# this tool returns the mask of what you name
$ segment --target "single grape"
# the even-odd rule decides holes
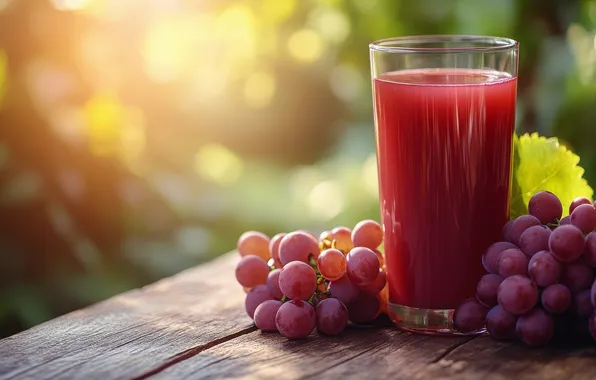
[[[347,267],[346,256],[340,251],[336,249],[331,248],[323,251],[319,256],[317,260],[318,268],[322,276],[329,281],[333,281],[338,279],[345,275]]]
[[[294,261],[285,265],[279,276],[279,287],[284,295],[293,300],[308,300],[315,291],[317,286],[317,279],[316,274],[312,267],[309,265],[300,261]]]
[[[511,340],[516,338],[516,327],[518,316],[515,315],[504,310],[501,306],[497,305],[489,311],[486,317],[486,327],[491,337],[501,340]]]
[[[549,240],[549,248],[557,260],[564,262],[570,262],[575,260],[581,256],[585,242],[583,232],[573,225],[564,225],[556,228],[551,234]]]
[[[567,216],[563,218],[562,218],[560,222],[561,227],[563,225],[569,225],[571,224],[570,217],[571,216]]]
[[[533,226],[524,231],[520,237],[519,244],[520,249],[528,256],[530,257],[539,251],[548,250],[548,244],[551,231],[548,227],[540,225],[541,226]]]
[[[274,300],[270,293],[266,285],[257,285],[247,293],[245,300],[245,309],[250,318],[254,318],[254,313],[257,307],[262,303],[269,300]]]
[[[570,217],[571,224],[575,226],[581,230],[584,234],[588,234],[596,229],[596,209],[593,205],[589,204],[589,205],[584,204],[577,207],[573,212]]]
[[[268,236],[260,232],[256,231],[247,231],[240,236],[237,242],[237,250],[241,256],[251,255],[255,255],[261,258],[266,262],[271,256],[269,250],[269,246],[270,240]]]
[[[347,263],[347,273],[351,281],[358,286],[365,286],[370,284],[377,278],[380,267],[379,261],[375,253],[370,249],[362,247],[356,247],[350,251],[346,257]]]
[[[238,263],[235,270],[235,275],[238,282],[244,287],[252,288],[257,285],[265,284],[269,273],[269,268],[263,259],[254,255],[245,255]]]
[[[274,261],[274,266],[277,268],[282,268],[283,266],[280,261],[279,258],[279,246],[283,237],[285,237],[286,233],[278,233],[271,238],[269,246],[269,250],[271,254],[271,257]]]
[[[594,280],[594,276],[593,269],[586,264],[583,260],[579,259],[563,265],[560,281],[563,284],[567,286],[572,293],[576,293],[591,287]]]
[[[590,316],[594,313],[594,308],[591,301],[591,289],[586,290],[582,291],[575,294],[573,296],[571,304],[571,308],[576,316],[583,318]]]
[[[503,241],[513,243],[514,239],[513,238],[513,224],[514,220],[510,220],[503,226],[501,234]]]
[[[498,274],[503,277],[509,277],[517,274],[522,275],[527,275],[528,267],[528,257],[520,250],[516,248],[512,248],[504,251],[499,255],[497,263],[498,270]]]
[[[596,309],[596,281],[593,282],[591,289],[591,302],[594,308]]]
[[[561,284],[552,284],[544,289],[541,296],[541,300],[543,308],[547,311],[554,314],[558,314],[562,313],[568,309],[571,304],[571,293],[567,287]]]
[[[585,241],[585,246],[583,256],[584,260],[587,264],[593,268],[596,268],[596,232],[592,232],[586,236]]]
[[[349,320],[357,324],[365,324],[373,321],[380,313],[380,302],[377,296],[375,296],[360,292],[354,301],[347,305],[349,314]]]
[[[373,220],[363,220],[357,224],[352,231],[351,239],[355,247],[364,247],[368,248],[372,250],[376,250],[380,245],[383,241],[383,232],[382,228],[379,223]]]
[[[277,329],[282,335],[290,339],[304,339],[314,330],[316,322],[315,309],[308,303],[301,300],[293,300],[282,304],[282,305],[277,312],[275,322]]]
[[[302,231],[296,231],[287,234],[282,239],[279,246],[279,258],[282,265],[286,265],[291,262],[298,261],[308,263],[310,256],[317,258],[320,252],[318,244],[309,233]]]
[[[552,254],[550,251],[541,251],[532,256],[529,262],[528,269],[529,276],[539,287],[546,287],[558,281],[561,275],[562,269],[561,265]]]
[[[341,278],[340,279],[329,283],[329,290],[331,297],[335,298],[339,300],[347,306],[351,304],[357,297],[359,293],[359,290],[357,286],[353,284],[347,275],[346,275]]]
[[[488,249],[483,253],[482,258],[482,263],[487,272],[495,274],[499,273],[498,272],[498,258],[500,254],[504,251],[508,249],[517,248],[514,244],[507,242],[497,242],[488,247]]]
[[[374,295],[378,294],[385,286],[387,282],[387,279],[386,274],[383,270],[379,270],[379,272],[376,279],[369,285],[359,287],[361,291],[367,294]]]
[[[254,320],[256,327],[265,332],[276,332],[277,328],[275,322],[277,312],[282,305],[281,301],[275,300],[268,300],[263,302],[255,309],[254,314]]]
[[[541,222],[535,217],[531,215],[523,215],[515,219],[511,227],[510,236],[510,242],[518,246],[521,235],[529,228],[533,226],[541,225]]]
[[[503,280],[502,276],[495,274],[485,274],[480,280],[477,286],[476,293],[476,297],[480,303],[488,307],[492,307],[498,304],[497,297],[498,290],[499,286]]]
[[[354,246],[351,238],[352,232],[349,228],[340,226],[333,228],[330,232],[330,237],[333,244],[333,247],[341,251],[346,254],[355,247]]]
[[[266,282],[266,284],[268,288],[270,293],[275,299],[279,300],[283,297],[283,293],[280,288],[279,285],[279,278],[281,273],[281,269],[276,269],[269,272]]]
[[[554,322],[553,318],[540,308],[536,308],[519,317],[517,322],[516,329],[517,335],[527,346],[541,346],[546,344],[550,341],[554,334]]]
[[[548,191],[539,191],[531,197],[528,206],[529,214],[536,217],[543,224],[548,224],[560,219],[563,211],[561,202],[556,195]]]
[[[480,330],[485,326],[485,321],[489,308],[480,303],[475,299],[467,299],[462,302],[455,310],[453,317],[454,325],[458,331],[463,333]]]
[[[536,305],[538,301],[538,290],[535,283],[533,282],[527,277],[520,275],[514,275],[503,280],[498,289],[498,303],[503,309],[511,313],[519,315],[526,313]]]
[[[592,201],[585,197],[577,197],[579,198],[575,198],[571,203],[569,207],[569,214],[571,215],[575,209],[579,206],[584,204],[591,205],[592,205]]]
[[[316,313],[316,327],[319,333],[332,336],[340,334],[345,328],[348,322],[348,309],[342,302],[334,298],[329,298],[322,301],[317,305],[315,315]]]

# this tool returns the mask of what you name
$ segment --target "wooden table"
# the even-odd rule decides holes
[[[432,337],[402,332],[392,327],[349,328],[339,337],[320,337],[315,334],[304,341],[289,341],[278,334],[268,334],[258,331],[244,311],[244,293],[234,279],[234,268],[239,256],[233,252],[204,265],[186,271],[141,289],[130,291],[82,310],[76,311],[0,341],[0,379],[126,379],[265,378],[288,379],[300,378],[409,379],[591,379],[596,379],[596,346],[530,349],[515,343],[495,341],[486,336],[455,338]]]

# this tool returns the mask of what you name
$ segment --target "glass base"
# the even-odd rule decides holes
[[[388,302],[388,313],[390,318],[400,329],[411,332],[430,335],[455,336],[468,336],[481,334],[487,331],[485,328],[478,330],[463,333],[455,329],[453,322],[453,315],[454,309],[427,309],[408,307]]]

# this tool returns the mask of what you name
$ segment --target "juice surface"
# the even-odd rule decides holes
[[[382,222],[385,230],[385,247],[389,285],[389,302],[404,306],[435,309],[453,309],[465,298],[474,297],[477,282],[485,272],[481,262],[482,253],[491,244],[499,240],[502,226],[508,221],[512,160],[512,137],[515,123],[516,79],[507,74],[494,71],[451,69],[402,70],[385,74],[373,81]]]

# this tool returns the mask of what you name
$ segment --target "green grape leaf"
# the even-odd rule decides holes
[[[583,177],[584,169],[578,165],[580,158],[565,147],[555,138],[547,138],[534,133],[514,138],[515,151],[514,156],[511,207],[511,218],[515,218],[528,212],[527,205],[532,195],[541,190],[546,190],[556,194],[563,204],[563,216],[568,215],[568,207],[574,198],[582,196],[592,198],[594,191]]]

